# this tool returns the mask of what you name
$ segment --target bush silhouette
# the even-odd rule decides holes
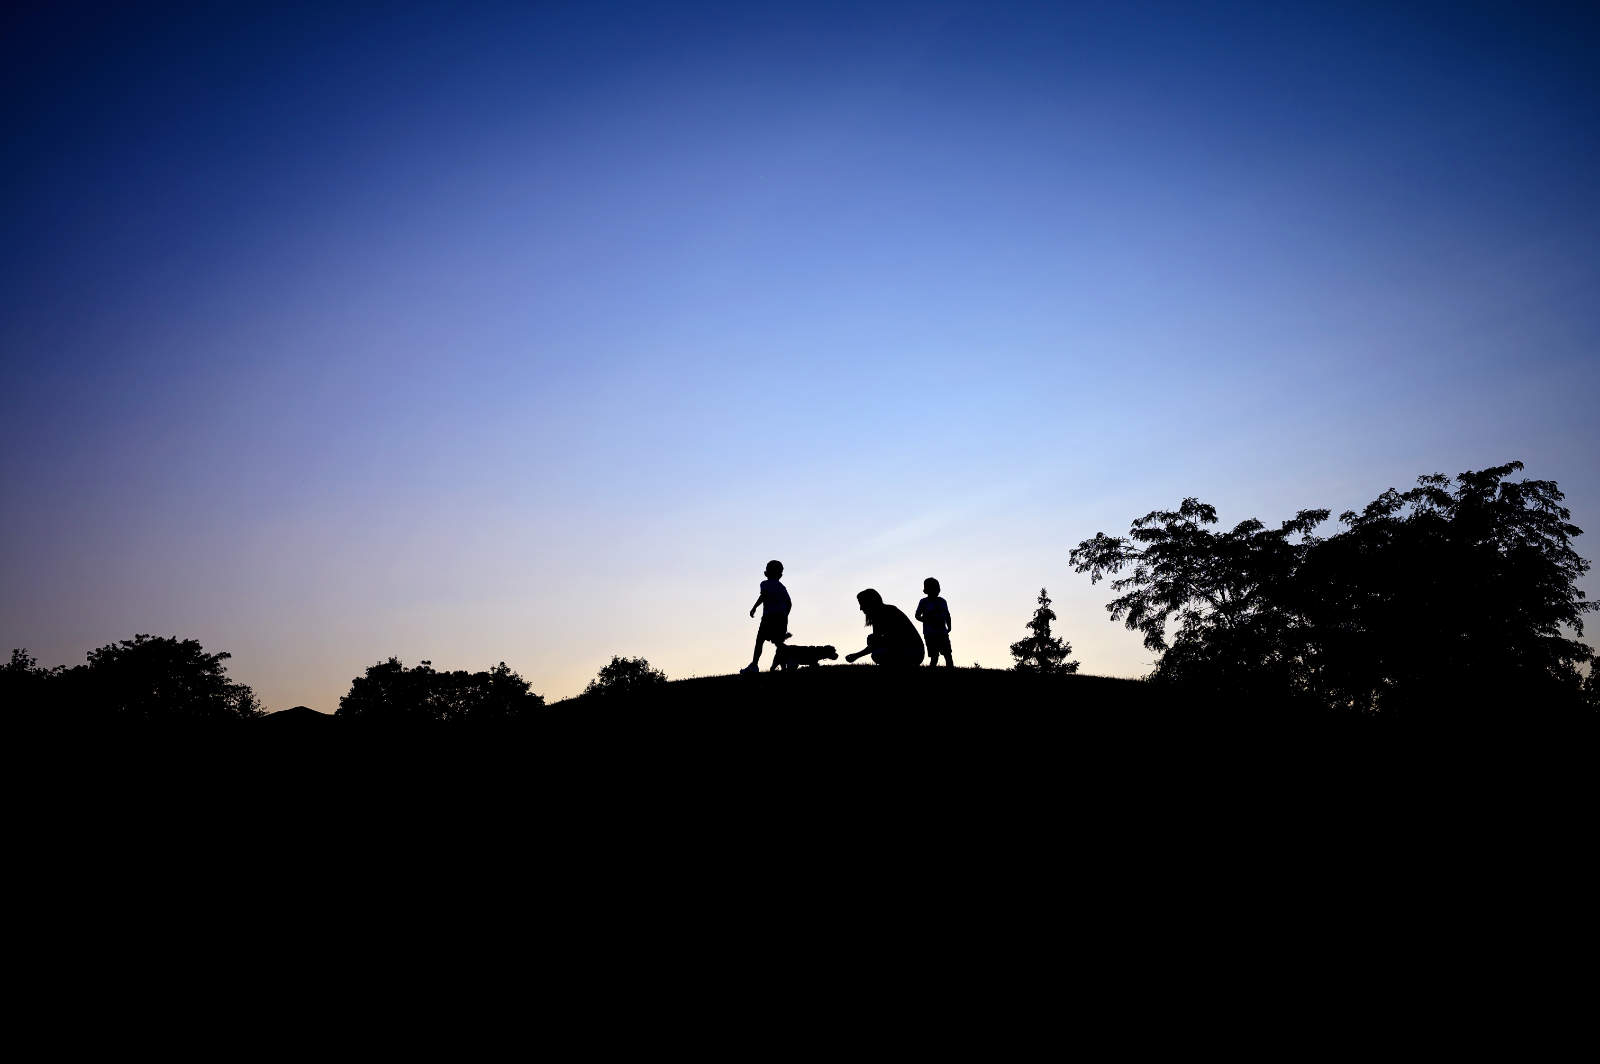
[[[1155,511],[1133,521],[1127,538],[1097,534],[1071,550],[1070,563],[1094,581],[1113,575],[1110,616],[1143,633],[1146,646],[1162,654],[1153,678],[1215,698],[1248,696],[1340,710],[1418,713],[1450,708],[1577,707],[1584,696],[1577,666],[1591,658],[1588,647],[1564,633],[1582,634],[1582,615],[1595,608],[1576,585],[1590,565],[1571,548],[1576,529],[1554,481],[1508,480],[1523,464],[1514,462],[1449,478],[1436,474],[1418,478],[1418,487],[1403,493],[1390,489],[1361,511],[1341,514],[1346,530],[1323,539],[1313,534],[1330,511],[1304,510],[1274,530],[1250,519],[1221,534],[1204,527],[1217,522],[1215,508],[1189,497],[1175,511]]]
[[[449,722],[500,722],[524,719],[544,706],[543,697],[530,691],[530,684],[502,662],[489,670],[471,673],[464,671],[438,672],[427,659],[409,670],[394,656],[368,668],[364,676],[353,679],[350,691],[341,699],[335,716],[380,723]]]
[[[651,667],[646,659],[614,656],[610,662],[599,670],[598,676],[586,686],[582,696],[590,698],[609,698],[635,694],[666,684],[666,678],[664,673]]]

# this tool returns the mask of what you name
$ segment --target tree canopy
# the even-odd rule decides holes
[[[364,675],[353,680],[350,690],[340,701],[336,716],[379,723],[452,722],[498,722],[522,719],[545,705],[543,697],[530,691],[531,685],[503,662],[486,671],[437,671],[427,659],[408,669],[395,657],[368,667]]]
[[[0,687],[12,701],[82,720],[103,720],[169,722],[209,722],[248,719],[262,715],[261,706],[248,686],[229,680],[223,662],[232,657],[228,652],[206,653],[198,640],[140,635],[90,651],[84,666],[43,668],[24,650],[14,649],[7,665],[0,669]]]
[[[1143,634],[1145,646],[1162,654],[1154,679],[1184,683],[1213,696],[1249,695],[1359,711],[1420,711],[1456,706],[1577,705],[1583,681],[1576,667],[1591,657],[1581,637],[1583,615],[1594,608],[1576,584],[1590,566],[1570,545],[1578,534],[1554,481],[1509,479],[1523,464],[1512,463],[1456,476],[1427,475],[1409,492],[1386,491],[1360,512],[1342,513],[1343,531],[1322,539],[1314,533],[1330,511],[1303,510],[1274,530],[1253,519],[1219,534],[1215,508],[1190,497],[1173,511],[1156,511],[1134,520],[1126,538],[1098,534],[1070,551],[1071,566],[1094,581],[1111,576],[1110,617]]]

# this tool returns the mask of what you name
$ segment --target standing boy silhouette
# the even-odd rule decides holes
[[[759,597],[749,611],[753,618],[757,606],[764,606],[763,615],[756,638],[752,661],[741,673],[757,673],[763,641],[771,641],[775,648],[789,638],[787,627],[791,604],[787,590],[780,581],[784,568],[780,561],[770,560],[765,569],[766,580],[761,583]],[[777,670],[777,661],[775,653],[772,669]]]
[[[948,604],[940,595],[940,582],[935,578],[929,577],[924,581],[923,588],[925,596],[919,603],[915,612],[915,618],[922,623],[924,638],[928,653],[928,667],[935,667],[940,653],[944,656],[947,667],[953,667],[952,652],[949,637],[951,622]]]

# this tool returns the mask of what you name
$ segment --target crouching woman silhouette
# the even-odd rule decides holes
[[[846,656],[846,661],[853,662],[869,653],[875,664],[887,667],[914,667],[921,663],[924,653],[923,643],[911,621],[897,607],[884,603],[880,594],[876,590],[868,588],[857,594],[857,602],[865,617],[865,624],[873,628],[866,648]]]

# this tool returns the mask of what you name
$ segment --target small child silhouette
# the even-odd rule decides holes
[[[948,604],[940,595],[941,586],[937,578],[929,577],[924,581],[923,588],[925,596],[919,603],[915,612],[915,619],[921,622],[929,659],[928,667],[936,667],[939,654],[944,656],[947,667],[953,667],[952,653],[949,637],[951,622]]]
[[[757,634],[751,663],[741,673],[754,673],[758,671],[758,665],[764,641],[773,643],[776,648],[789,638],[787,627],[791,604],[787,590],[780,581],[784,568],[780,561],[770,560],[765,569],[766,580],[761,583],[759,597],[748,613],[753,617],[758,606],[764,606],[762,621]],[[772,668],[776,670],[778,666],[776,652]]]

